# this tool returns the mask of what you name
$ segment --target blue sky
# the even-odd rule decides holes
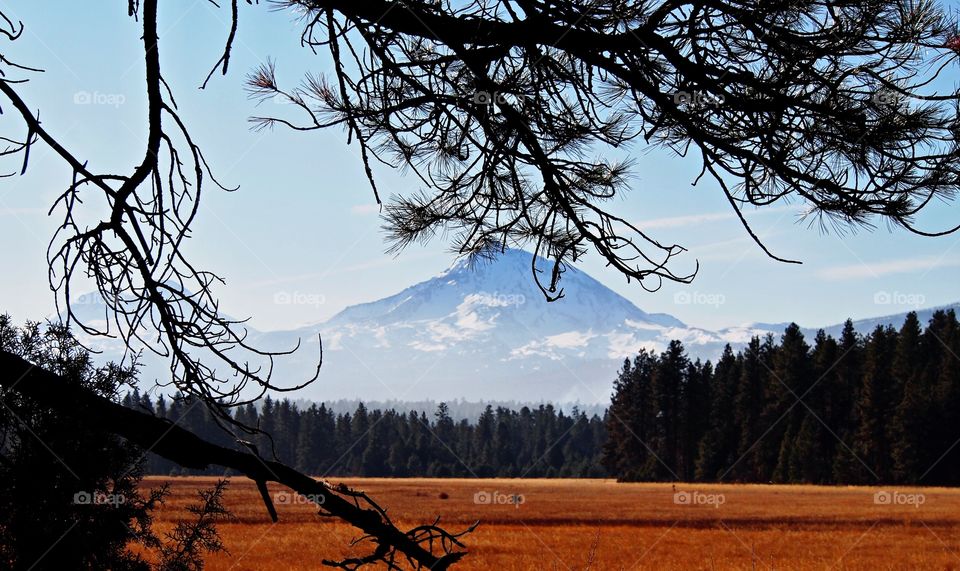
[[[441,240],[406,250],[396,258],[386,255],[378,214],[355,147],[347,147],[343,131],[296,133],[282,129],[254,133],[246,121],[253,114],[277,114],[297,119],[289,107],[268,101],[259,108],[243,93],[243,76],[268,58],[276,59],[280,81],[293,86],[306,71],[328,72],[329,60],[299,46],[299,27],[291,15],[241,3],[240,30],[228,77],[215,76],[205,92],[197,89],[219,55],[228,30],[228,12],[202,0],[185,0],[160,6],[161,61],[183,115],[218,178],[239,192],[207,191],[188,251],[198,264],[228,280],[220,290],[224,310],[235,316],[252,316],[252,325],[265,329],[291,328],[324,320],[347,305],[380,298],[441,271],[454,260]],[[960,301],[960,235],[930,239],[886,228],[841,235],[797,222],[798,205],[777,206],[747,213],[754,227],[776,254],[805,261],[802,266],[786,265],[765,257],[746,235],[714,183],[707,180],[692,188],[698,165],[663,150],[637,146],[630,153],[636,160],[632,190],[618,201],[615,209],[662,241],[682,244],[691,251],[677,265],[678,273],[700,261],[701,271],[692,285],[669,284],[652,294],[609,270],[593,254],[580,267],[645,310],[669,313],[692,325],[715,328],[752,321],[794,321],[813,326]],[[22,39],[2,49],[13,61],[47,70],[33,76],[22,93],[52,133],[96,170],[130,172],[143,150],[145,104],[138,25],[126,16],[125,2],[63,2],[28,0],[0,0],[3,11],[26,25]],[[18,319],[43,318],[52,312],[52,296],[46,285],[45,250],[59,218],[45,213],[71,175],[47,149],[36,146],[27,176],[0,179],[0,265],[0,308]],[[382,169],[378,174],[382,195],[413,193],[419,187],[415,179]],[[960,208],[956,205],[938,205],[923,217],[921,227],[936,229],[955,226]],[[3,115],[3,129],[13,129],[15,117]],[[287,298],[301,300],[299,304],[276,303]],[[4,162],[4,173],[17,167]]]

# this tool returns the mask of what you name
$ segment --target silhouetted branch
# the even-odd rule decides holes
[[[99,173],[60,144],[21,97],[15,86],[24,80],[10,79],[0,67],[0,90],[27,127],[24,141],[3,137],[8,146],[0,156],[22,154],[21,173],[28,168],[31,145],[41,142],[49,146],[73,171],[72,181],[50,210],[64,209],[64,220],[49,246],[50,283],[65,308],[66,324],[74,323],[90,335],[119,335],[132,352],[141,346],[170,359],[171,383],[179,393],[201,399],[215,414],[214,418],[223,428],[259,432],[258,428],[241,426],[226,409],[257,400],[266,392],[298,390],[317,377],[292,387],[281,387],[270,381],[274,358],[292,352],[266,352],[248,344],[242,322],[223,317],[212,287],[222,279],[208,271],[198,269],[184,256],[182,245],[197,214],[205,176],[222,190],[229,190],[214,179],[201,151],[178,114],[172,91],[161,73],[157,29],[157,0],[128,0],[128,14],[141,20],[147,99],[147,140],[142,159],[130,175]],[[255,480],[272,520],[278,516],[266,489],[266,482],[277,481],[318,502],[324,515],[341,518],[366,533],[359,541],[373,541],[377,547],[362,563],[388,562],[393,568],[402,560],[418,568],[445,569],[464,555],[457,535],[448,533],[435,524],[404,532],[395,527],[383,509],[364,493],[337,486],[336,491],[280,463],[265,460],[252,448],[253,454],[215,446],[166,421],[128,409],[74,387],[12,355],[0,353],[0,383],[57,410],[77,410],[94,427],[120,435],[187,468],[218,465],[234,469]],[[103,331],[79,320],[73,311],[71,289],[77,272],[93,280],[106,306],[108,325]],[[80,192],[100,191],[109,207],[108,215],[95,224],[86,224]],[[232,1],[232,26],[219,65],[226,73],[237,30],[237,0]],[[3,35],[14,41],[22,30],[4,16]],[[13,64],[0,54],[0,63],[24,72],[32,69]],[[357,568],[355,562],[333,565]],[[228,371],[217,373],[217,364]],[[201,536],[188,540],[205,542]]]
[[[274,358],[295,351],[266,352],[249,344],[243,322],[222,315],[213,288],[222,281],[216,274],[195,267],[184,255],[182,245],[197,214],[206,179],[223,190],[229,190],[214,179],[202,152],[178,114],[171,92],[161,73],[157,33],[157,0],[130,3],[131,14],[142,19],[148,131],[143,158],[130,175],[99,173],[60,144],[17,92],[16,82],[5,77],[0,81],[0,90],[26,125],[27,135],[23,142],[11,140],[6,154],[22,153],[22,172],[28,167],[30,146],[41,141],[49,146],[73,171],[73,181],[58,198],[50,212],[62,208],[64,219],[48,248],[50,286],[59,294],[57,301],[67,323],[73,323],[90,335],[120,336],[131,350],[143,347],[170,360],[171,384],[183,394],[200,398],[214,410],[220,423],[237,425],[225,408],[254,401],[268,391],[292,391],[307,385],[317,377],[292,386],[278,386],[271,379]],[[73,310],[72,287],[78,272],[93,281],[107,308],[106,327],[101,329],[79,320]],[[84,208],[81,193],[93,189],[103,194],[110,211],[98,222],[90,225],[88,208]],[[233,24],[221,61],[225,72],[235,35],[237,13],[234,1]],[[20,34],[11,23],[11,39]]]
[[[546,280],[533,272],[548,299],[559,298],[558,279],[564,267],[591,249],[626,276],[656,290],[663,280],[689,282],[696,272],[675,274],[670,268],[683,247],[661,243],[615,213],[608,203],[628,190],[630,163],[606,158],[639,140],[701,158],[703,174],[715,180],[751,238],[774,260],[793,262],[770,252],[742,215],[744,205],[762,206],[793,199],[808,207],[805,215],[840,226],[870,226],[879,218],[921,235],[942,235],[960,227],[930,232],[915,228],[914,217],[936,198],[953,199],[960,183],[956,123],[958,93],[948,86],[940,94],[935,83],[960,50],[956,24],[938,4],[928,0],[760,1],[589,0],[569,2],[534,0],[409,1],[283,0],[280,4],[305,14],[304,45],[329,50],[334,78],[308,76],[300,87],[285,91],[277,85],[273,64],[252,74],[247,86],[258,98],[283,94],[308,118],[300,124],[292,117],[256,117],[255,125],[319,129],[341,124],[360,146],[362,162],[372,185],[374,162],[408,170],[420,178],[422,191],[393,198],[386,207],[386,228],[396,250],[448,230],[457,253],[477,256],[510,244],[529,245],[556,264]]]
[[[218,68],[220,66],[222,75],[226,75],[228,71],[233,45],[235,40],[239,22],[238,0],[231,0],[231,22],[229,34],[225,44],[223,53],[218,61],[211,69],[200,88],[205,89],[208,82]],[[248,5],[253,5],[253,0],[246,0]],[[213,0],[209,0],[213,3],[216,4]]]
[[[321,515],[337,517],[363,531],[365,535],[357,541],[371,541],[376,546],[370,556],[346,562],[324,562],[342,568],[355,569],[363,564],[387,562],[395,569],[401,560],[417,568],[445,570],[466,554],[455,549],[463,546],[459,538],[473,527],[459,534],[452,534],[438,527],[436,520],[432,525],[419,526],[405,532],[396,527],[383,509],[365,494],[342,485],[332,485],[313,479],[279,462],[266,460],[247,451],[232,450],[207,442],[170,421],[119,405],[89,392],[10,353],[0,350],[0,386],[5,392],[12,390],[56,411],[63,411],[84,419],[90,427],[121,436],[143,448],[187,468],[202,469],[214,465],[232,469],[257,482],[277,482],[317,503]]]

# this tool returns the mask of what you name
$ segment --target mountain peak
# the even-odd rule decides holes
[[[507,249],[489,258],[462,258],[434,277],[409,287],[396,294],[377,301],[348,307],[326,322],[326,326],[352,322],[377,323],[383,325],[400,321],[419,321],[443,318],[467,311],[497,313],[499,321],[521,321],[525,323],[537,323],[553,331],[583,328],[599,328],[604,330],[621,325],[627,320],[662,326],[683,326],[681,322],[669,316],[647,314],[626,299],[579,270],[569,268],[563,273],[565,298],[549,304],[536,284],[532,273],[534,254],[518,249]],[[552,263],[538,256],[535,261],[538,272],[552,271]]]
[[[646,313],[581,270],[569,268],[563,273],[564,298],[549,303],[536,284],[531,270],[552,271],[551,262],[520,249],[507,249],[489,258],[459,259],[441,273],[380,300],[348,307],[319,326],[324,345],[324,367],[321,376],[335,382],[326,387],[339,391],[335,396],[351,397],[364,393],[380,394],[385,387],[396,394],[380,395],[396,398],[493,398],[514,393],[516,398],[590,402],[604,401],[609,395],[609,382],[623,358],[643,347],[654,350],[665,348],[670,332],[684,330],[684,323],[668,315]],[[317,327],[295,332],[308,344]],[[290,361],[283,360],[277,374],[283,374]],[[280,332],[269,335],[281,339]]]
[[[534,261],[534,254],[521,249],[511,248],[506,248],[502,251],[494,251],[484,254],[462,256],[456,260],[443,272],[435,277],[444,277],[452,274],[475,273],[481,273],[493,271],[500,272],[507,272],[521,269],[530,274]],[[539,272],[552,272],[553,262],[536,255],[536,267]],[[578,272],[574,268],[568,267],[567,272]]]

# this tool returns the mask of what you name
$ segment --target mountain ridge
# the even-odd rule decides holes
[[[569,268],[563,275],[565,298],[548,304],[530,276],[532,264],[546,272],[550,263],[522,250],[508,250],[493,260],[473,264],[459,259],[442,272],[381,299],[350,306],[318,324],[286,330],[250,331],[249,341],[268,350],[287,349],[301,342],[300,351],[276,361],[275,378],[293,382],[313,376],[322,338],[324,361],[319,380],[296,395],[313,400],[345,399],[402,400],[505,400],[597,403],[607,401],[616,372],[623,361],[643,348],[659,352],[673,339],[681,340],[691,358],[715,359],[728,343],[737,350],[755,336],[780,335],[787,324],[749,323],[713,331],[689,325],[666,313],[648,313],[577,268]],[[878,324],[900,324],[906,312],[853,321],[859,332],[867,333]],[[822,328],[836,338],[843,327],[843,322]],[[924,323],[937,307],[917,310]],[[812,338],[820,328],[803,327],[804,334]],[[960,308],[960,304],[950,304],[942,308]]]
[[[346,386],[356,394],[336,394],[347,399],[367,391],[385,398],[440,398],[547,400],[558,402],[599,402],[607,399],[619,364],[642,348],[661,352],[672,339],[681,340],[691,358],[715,359],[728,343],[737,350],[755,336],[780,335],[787,324],[751,323],[713,331],[689,325],[668,314],[648,313],[579,269],[571,268],[563,276],[565,298],[548,304],[534,284],[530,273],[533,256],[522,250],[508,250],[493,261],[473,264],[460,259],[442,272],[381,299],[348,307],[320,324],[265,334],[264,339],[275,341],[322,336],[326,360],[322,376],[336,392]],[[873,323],[902,321],[903,313],[854,321],[863,334],[873,328]],[[843,328],[843,322],[823,328],[835,336]],[[537,258],[536,267],[545,271],[550,262]],[[804,333],[812,338],[819,328],[804,327]],[[919,311],[925,320],[936,308]]]

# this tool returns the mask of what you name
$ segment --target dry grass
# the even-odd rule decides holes
[[[657,570],[736,569],[815,570],[960,569],[960,490],[934,488],[895,490],[901,493],[923,493],[923,505],[878,505],[874,501],[875,488],[792,486],[726,485],[709,486],[677,485],[676,491],[723,495],[723,505],[676,505],[671,484],[622,484],[599,480],[347,479],[347,483],[368,492],[391,512],[401,526],[428,522],[439,514],[447,528],[456,531],[479,519],[482,525],[466,540],[471,552],[459,569]],[[352,527],[317,516],[309,505],[278,505],[280,522],[272,524],[252,482],[234,477],[225,499],[238,521],[219,525],[228,553],[209,557],[208,570],[318,569],[321,559],[350,555],[349,542],[358,535]],[[147,487],[171,481],[171,499],[156,519],[162,531],[194,501],[196,489],[212,484],[213,478],[147,478]],[[475,504],[476,492],[524,495],[522,506]]]

